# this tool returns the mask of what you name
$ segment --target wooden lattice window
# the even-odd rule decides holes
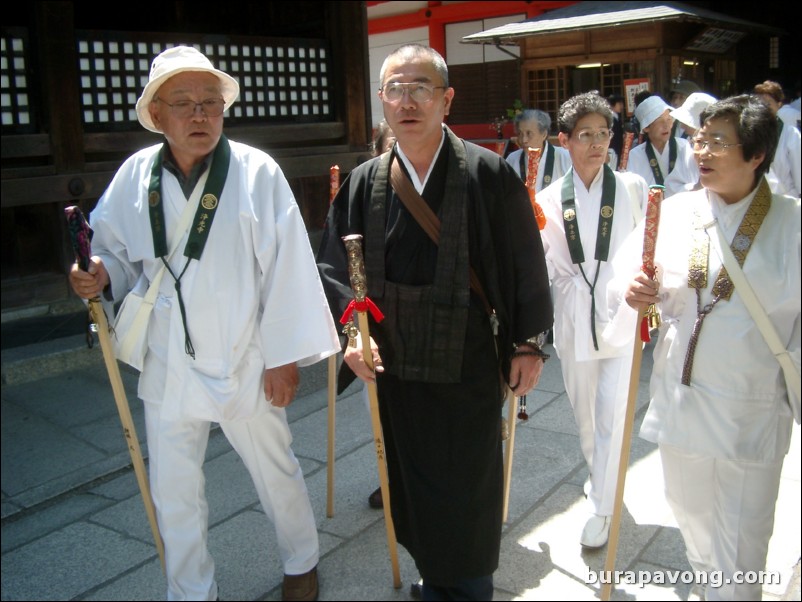
[[[566,86],[564,68],[559,67],[550,69],[531,70],[527,72],[527,106],[548,112],[552,119],[552,134],[556,133],[557,113],[560,106],[567,98],[567,90]]]
[[[634,65],[629,63],[619,63],[615,64],[606,64],[601,67],[601,79],[600,94],[605,98],[612,94],[617,94],[625,97],[624,80],[633,78],[635,73]]]
[[[137,129],[135,104],[147,81],[152,60],[159,53],[180,43],[192,45],[206,55],[216,67],[235,77],[240,85],[240,97],[227,114],[227,123],[322,121],[330,120],[334,112],[333,106],[330,57],[325,41],[310,39],[289,40],[285,39],[231,40],[221,43],[155,40],[139,41],[122,39],[123,34],[103,32],[79,32],[78,51],[83,123],[87,129]]]
[[[31,105],[30,82],[27,71],[29,61],[27,56],[28,44],[27,35],[24,30],[4,28],[0,42],[0,112],[2,120],[2,128],[4,133],[22,133],[32,131],[34,118]]]

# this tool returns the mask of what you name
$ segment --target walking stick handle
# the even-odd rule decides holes
[[[352,314],[356,313],[362,345],[363,360],[370,369],[374,369],[369,330],[368,311],[378,320],[382,319],[383,315],[367,296],[367,285],[362,248],[362,235],[355,234],[343,237],[347,253],[349,280],[355,296],[341,322],[349,320]],[[392,568],[394,588],[399,589],[401,585],[396,537],[391,512],[389,485],[383,436],[379,413],[377,392],[375,382],[367,382],[369,405],[376,452],[387,538]]]

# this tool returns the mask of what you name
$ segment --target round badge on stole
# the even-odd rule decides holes
[[[613,215],[613,208],[610,206],[606,205],[602,206],[602,207],[600,212],[603,218],[608,219]]]
[[[573,221],[576,217],[575,210],[570,208],[565,210],[563,215],[564,221],[569,222]]]
[[[154,190],[150,192],[148,198],[148,202],[151,207],[156,207],[160,202],[160,196],[159,192]]]
[[[215,209],[218,203],[218,199],[212,194],[207,194],[202,197],[201,202],[202,207],[207,210],[211,210]]]
[[[656,167],[657,165],[657,160],[655,159],[650,159],[649,164],[652,167]]]
[[[544,185],[550,183],[552,178],[550,175],[545,175],[543,179],[543,181]]]
[[[737,234],[734,239],[732,243],[732,249],[742,252],[746,251],[750,247],[751,243],[750,237],[744,234]]]

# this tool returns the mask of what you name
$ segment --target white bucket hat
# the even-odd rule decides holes
[[[649,126],[667,110],[671,110],[671,107],[659,96],[654,95],[647,98],[638,105],[635,109],[634,114],[640,125],[641,132]]]
[[[685,125],[693,128],[697,130],[701,128],[700,117],[703,110],[718,100],[714,96],[701,92],[696,92],[689,95],[681,106],[671,111],[670,114],[673,118]]]
[[[228,110],[238,97],[239,93],[239,85],[235,79],[222,71],[215,69],[207,57],[193,47],[183,46],[178,46],[166,50],[156,56],[152,63],[149,80],[136,104],[136,110],[138,119],[142,126],[151,131],[161,133],[154,124],[148,109],[149,105],[158,90],[169,78],[182,72],[191,71],[205,71],[217,76],[220,81],[222,95],[225,102],[224,110]]]

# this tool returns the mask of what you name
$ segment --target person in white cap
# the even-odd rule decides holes
[[[250,473],[264,511],[275,526],[284,575],[283,600],[315,600],[318,594],[317,568],[319,549],[316,525],[301,468],[290,447],[292,438],[285,413],[299,383],[298,368],[338,352],[338,337],[326,302],[303,220],[287,181],[273,158],[257,149],[228,140],[223,134],[223,114],[238,99],[239,84],[191,46],[166,49],[154,59],[148,81],[135,107],[139,121],[148,130],[163,134],[166,141],[139,151],[124,162],[89,217],[94,231],[92,260],[87,272],[73,265],[69,281],[81,298],[123,299],[133,287],[143,292],[165,267],[148,327],[147,347],[137,393],[144,402],[151,489],[165,549],[168,600],[215,600],[218,596],[214,562],[207,547],[208,518],[203,465],[211,422],[217,422]],[[185,206],[193,213],[191,228],[177,228]]]
[[[686,134],[686,138],[692,138],[695,133],[701,128],[700,117],[702,111],[712,104],[716,102],[716,98],[708,94],[701,92],[694,92],[687,97],[681,106],[670,111],[670,116],[676,121]]]
[[[686,140],[679,139],[671,135],[673,120],[670,114],[671,107],[659,96],[654,95],[647,98],[636,107],[635,114],[641,129],[647,135],[648,140],[634,148],[630,152],[627,170],[643,177],[650,186],[655,184],[665,186],[665,198],[682,191],[695,189],[699,179],[699,172],[693,157],[692,149]]]
[[[612,136],[613,115],[607,99],[591,92],[573,97],[561,105],[558,114],[559,143],[570,152],[573,167],[537,196],[546,216],[546,225],[541,234],[555,303],[554,346],[560,358],[566,394],[572,407],[579,434],[579,443],[591,474],[585,487],[588,515],[580,537],[581,546],[598,549],[607,543],[613,510],[633,346],[635,315],[614,324],[608,319],[616,306],[607,302],[607,286],[611,276],[610,264],[623,241],[640,220],[649,192],[643,178],[631,173],[613,171],[607,163],[607,149]]]

